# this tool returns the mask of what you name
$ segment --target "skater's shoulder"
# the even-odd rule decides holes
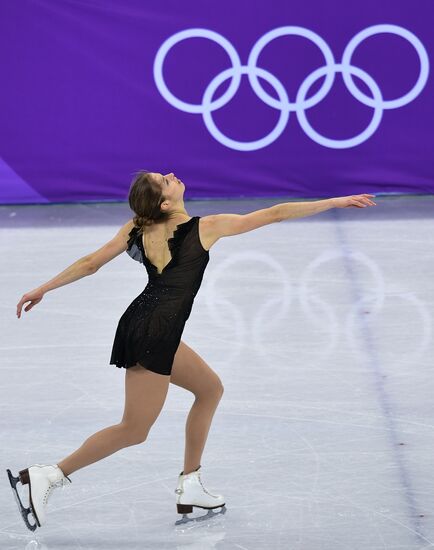
[[[95,271],[96,271],[105,264],[113,259],[117,256],[131,247],[131,241],[134,237],[133,233],[135,228],[135,225],[132,219],[126,222],[118,231],[114,236],[101,247],[88,255],[87,258]]]

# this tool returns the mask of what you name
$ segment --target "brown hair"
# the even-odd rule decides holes
[[[136,173],[134,178],[131,183],[128,195],[128,200],[131,210],[136,214],[133,218],[134,225],[141,229],[145,226],[162,222],[168,219],[168,214],[161,211],[160,206],[165,199],[164,195],[161,188],[155,180],[151,177],[148,171],[141,170]]]

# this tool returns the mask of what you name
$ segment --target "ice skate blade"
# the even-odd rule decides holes
[[[183,515],[181,519],[176,521],[174,525],[179,525],[191,522],[197,521],[197,522],[201,521],[205,521],[226,513],[227,509],[225,504],[214,508],[209,509],[202,507],[191,505],[177,505],[178,509],[178,513],[182,513]],[[191,513],[193,507],[199,508],[203,509],[208,510],[208,513],[204,515],[196,517],[188,517],[186,513]],[[184,511],[179,507],[187,508],[190,511]],[[218,508],[222,508],[217,512],[213,511]]]
[[[18,482],[24,484],[28,483],[28,469],[27,472],[27,480],[23,479],[23,483],[19,477],[15,477],[8,468],[7,470],[8,478],[16,501],[21,515],[27,528],[31,531],[35,531],[40,525],[34,512],[31,500],[30,483],[29,486],[29,507],[27,508],[24,507],[21,500],[16,487]],[[34,524],[30,523],[28,518],[30,514],[36,522]]]

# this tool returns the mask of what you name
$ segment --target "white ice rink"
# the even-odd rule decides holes
[[[7,477],[35,463],[55,464],[75,450],[94,432],[120,421],[123,410],[125,370],[108,363],[118,318],[148,282],[145,268],[123,253],[91,276],[47,293],[41,302],[18,320],[15,306],[23,294],[50,279],[80,257],[104,245],[131,216],[127,203],[0,207],[1,240],[0,411],[1,435],[0,550],[420,550],[434,547],[434,196],[375,197],[375,207],[332,210],[309,217],[277,223],[240,235],[221,239],[210,249],[210,261],[182,338],[219,374],[226,389],[213,420],[202,460],[202,478],[209,491],[225,495],[227,512],[210,520],[178,526],[174,491],[183,466],[185,421],[194,396],[171,383],[166,403],[146,442],[127,448],[70,475],[73,485],[53,492],[47,509],[47,524],[33,533],[27,530],[19,514]],[[221,212],[244,213],[286,200],[276,199],[252,201],[185,201],[190,216]],[[195,508],[195,517],[206,513]]]

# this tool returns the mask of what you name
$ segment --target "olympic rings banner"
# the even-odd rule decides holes
[[[157,4],[140,0],[19,0],[0,2],[2,85],[0,89],[2,120],[0,160],[0,200],[1,204],[125,200],[133,173],[140,169],[177,174],[186,184],[185,198],[280,197],[318,198],[367,192],[425,194],[434,192],[434,89],[432,71],[434,44],[434,2],[427,0],[394,2],[329,0],[308,2],[225,0],[217,2],[163,0]]]

